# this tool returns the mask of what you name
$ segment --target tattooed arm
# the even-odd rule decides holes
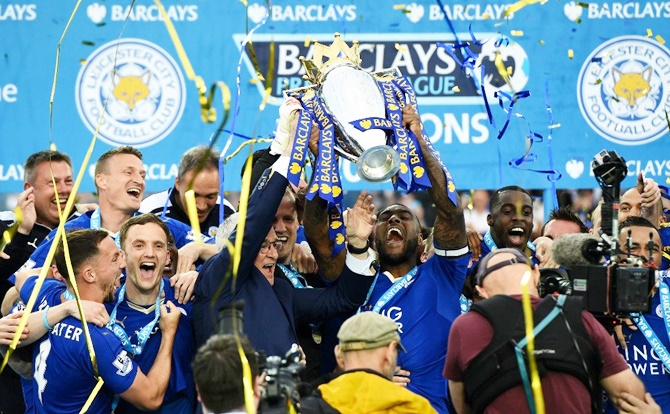
[[[434,239],[438,248],[446,250],[458,249],[468,245],[462,207],[453,204],[447,195],[447,183],[445,175],[439,163],[431,153],[426,143],[426,137],[422,135],[422,128],[419,115],[411,105],[406,105],[403,109],[403,124],[414,132],[418,139],[425,165],[432,187],[428,191],[436,207],[438,213],[434,225]]]
[[[332,282],[338,278],[342,272],[344,268],[346,253],[346,249],[341,250],[335,257],[331,257],[334,245],[334,242],[330,240],[328,222],[327,203],[317,195],[311,201],[306,200],[303,222],[305,235],[318,265],[319,272],[324,279]]]

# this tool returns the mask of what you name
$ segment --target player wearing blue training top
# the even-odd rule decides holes
[[[398,354],[398,366],[409,373],[408,389],[427,398],[438,412],[447,413],[447,384],[440,374],[444,365],[449,330],[453,321],[460,313],[459,297],[464,281],[470,255],[467,243],[463,210],[449,199],[446,176],[440,164],[427,147],[425,137],[418,140],[432,186],[429,191],[438,212],[434,225],[435,256],[419,266],[418,259],[423,243],[420,224],[412,210],[401,204],[391,205],[379,213],[375,236],[375,243],[381,267],[363,311],[373,311],[388,316],[398,324],[401,340],[407,351]],[[421,138],[421,126],[419,116],[408,106],[403,109],[403,121],[417,136]]]
[[[171,366],[172,343],[176,332],[180,314],[170,301],[160,308],[160,328],[163,335],[159,353],[149,373],[145,376],[110,330],[89,324],[91,340],[96,354],[97,370],[104,383],[87,411],[91,412],[111,412],[115,394],[145,410],[157,409],[162,402],[168,382]],[[98,382],[95,376],[95,371],[88,352],[84,331],[80,321],[72,317],[68,317],[51,327],[45,316],[45,325],[50,331],[34,349],[33,372],[35,383],[34,396],[37,413],[79,413]],[[123,256],[107,232],[98,230],[81,230],[68,234],[68,243],[72,265],[81,299],[100,302],[113,300],[117,281],[125,262]],[[63,262],[64,253],[61,244],[56,253],[56,263]],[[67,276],[67,269],[59,269],[60,274]]]
[[[65,230],[84,229],[103,229],[107,231],[116,239],[122,225],[139,210],[145,187],[145,172],[142,160],[142,154],[136,149],[132,147],[119,147],[106,152],[97,161],[95,171],[95,183],[99,198],[100,207],[66,223]],[[214,240],[206,236],[205,241],[210,244],[201,245],[194,242],[194,237],[190,227],[178,221],[166,218],[167,225],[173,235],[176,247],[180,249],[180,256],[183,262],[178,263],[177,270],[181,272],[189,270],[191,266],[198,258],[204,260],[216,253],[216,247],[212,244]],[[33,253],[23,268],[41,267],[45,260],[53,239],[57,230],[53,230],[44,240]]]

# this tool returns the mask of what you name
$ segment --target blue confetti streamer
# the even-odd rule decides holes
[[[556,183],[563,175],[554,169],[554,164],[552,148],[552,143],[553,135],[551,131],[554,125],[553,111],[550,104],[549,85],[548,79],[545,83],[545,101],[546,109],[549,120],[549,132],[547,136],[547,153],[549,164],[549,168],[552,172],[547,175],[547,179],[551,182],[553,208],[555,209],[559,207],[556,188]]]
[[[542,136],[531,131],[529,123],[529,135],[527,138],[531,140],[529,146],[523,157],[510,161],[509,164],[514,168],[548,175],[547,179],[551,184],[553,208],[557,208],[558,204],[556,186],[556,182],[562,178],[562,174],[554,169],[554,165],[553,154],[551,145],[553,137],[551,132],[554,125],[553,111],[550,104],[549,86],[547,80],[545,83],[545,105],[549,121],[549,131],[546,142],[547,146],[547,156],[549,165],[549,169],[545,170],[544,169],[518,168],[524,163],[529,163],[537,161],[537,155],[530,152],[534,143],[543,141]]]

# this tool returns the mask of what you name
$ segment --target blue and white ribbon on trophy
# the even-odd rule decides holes
[[[318,153],[313,170],[313,175],[306,198],[311,201],[316,194],[328,203],[329,231],[329,238],[334,241],[333,256],[338,253],[345,247],[345,230],[342,218],[342,190],[338,159],[335,152],[335,129],[332,117],[318,98],[313,94],[307,94],[295,97],[302,102],[303,109],[299,111],[298,121],[290,163],[288,178],[291,183],[297,185],[307,157],[309,140],[312,128],[312,121],[316,122],[319,128],[320,134],[318,145]]]
[[[422,137],[429,150],[441,167],[444,173],[447,184],[447,195],[454,205],[458,205],[458,198],[454,181],[452,176],[445,164],[443,162],[439,154],[431,144],[430,140],[428,140],[422,125],[421,131]],[[406,104],[412,105],[418,112],[419,110],[416,95],[411,85],[405,77],[401,77],[394,80],[394,82],[401,90],[406,100]],[[409,132],[410,136],[416,136],[411,130]]]
[[[403,127],[402,122],[402,107],[409,104],[419,111],[415,93],[411,85],[405,77],[393,77],[395,78],[378,80],[378,83],[383,95],[388,119],[374,117],[364,118],[350,123],[357,129],[363,131],[371,129],[382,129],[390,132],[387,143],[398,151],[401,161],[400,168],[393,181],[395,189],[400,188],[408,192],[425,189],[431,187],[420,146],[419,139],[423,139],[429,150],[444,172],[447,183],[447,196],[456,206],[457,202],[456,186],[449,171],[442,161],[438,153],[427,138],[422,125],[422,137],[418,138],[411,130]]]

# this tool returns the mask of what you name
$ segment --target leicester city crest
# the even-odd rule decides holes
[[[80,116],[87,128],[94,134],[99,124],[99,137],[108,144],[115,146],[130,145],[136,147],[146,147],[159,142],[171,132],[179,121],[183,113],[186,97],[184,78],[176,62],[165,50],[150,42],[140,39],[123,39],[104,44],[93,52],[88,58],[78,74],[75,91],[75,99]]]

